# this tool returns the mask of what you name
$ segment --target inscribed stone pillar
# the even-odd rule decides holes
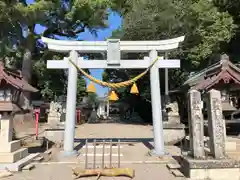
[[[6,112],[4,115],[3,113],[3,115],[0,121],[1,121],[0,137],[0,143],[3,142],[10,142],[12,141],[13,131],[13,124],[11,116],[8,116]]]
[[[188,110],[189,116],[188,114],[189,121],[189,125],[190,145],[191,153],[195,159],[201,159],[205,157],[204,146],[204,134],[203,117],[202,113],[201,96],[200,92],[196,90],[190,90],[188,94]]]
[[[226,136],[225,125],[225,121],[223,118],[222,112],[221,97],[220,91],[214,90],[210,90],[207,95],[208,101],[208,127],[208,131],[210,138],[210,144],[209,142],[210,147],[210,151],[214,158],[215,157],[216,159],[220,159],[225,157],[225,140]]]

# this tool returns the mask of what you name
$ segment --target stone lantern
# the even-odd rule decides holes
[[[21,148],[20,140],[13,140],[13,118],[16,112],[21,112],[22,108],[22,102],[20,97],[21,93],[26,92],[37,92],[38,90],[33,87],[29,84],[23,79],[20,71],[15,71],[4,67],[3,62],[0,61],[0,170],[6,167],[11,171],[18,171],[22,163],[26,163],[26,157],[29,161],[28,155],[29,156],[27,148]]]

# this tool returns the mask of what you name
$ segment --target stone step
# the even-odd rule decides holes
[[[25,158],[28,154],[28,149],[26,148],[22,148],[18,150],[10,153],[0,153],[0,163],[13,163],[18,161],[22,159],[23,158]]]
[[[10,172],[6,170],[2,170],[4,171],[0,171],[0,178],[9,177],[7,176],[11,176],[14,175]]]
[[[181,167],[180,164],[176,163],[173,164],[172,162],[171,164],[167,164],[167,168],[170,169],[179,169]]]
[[[94,146],[92,145],[88,145],[87,148],[90,149],[94,149]],[[97,149],[102,148],[103,148],[103,145],[96,145],[96,147]],[[110,149],[110,145],[105,145],[104,148],[106,149]],[[112,146],[112,149],[116,149],[119,147],[117,146]],[[85,145],[81,148],[85,149],[87,147]],[[124,147],[120,146],[120,149]]]
[[[16,140],[16,141],[7,142],[3,143],[5,142],[1,142],[0,151],[0,153],[10,153],[16,151],[21,148],[21,142],[20,140]]]
[[[27,171],[29,171],[33,169],[34,167],[35,169],[35,165],[31,164],[29,164],[25,166],[22,168],[22,170]]]
[[[175,170],[171,170],[172,174],[176,177],[184,177],[184,175],[177,169],[173,169]]]
[[[21,170],[22,168],[28,164],[33,161],[33,159],[39,156],[41,154],[39,153],[33,153],[35,154],[30,154],[24,158],[14,163],[8,163],[4,164],[0,163],[0,170],[4,170],[7,169],[12,172],[16,172]]]
[[[88,153],[87,156],[89,156],[93,157],[95,155],[93,153]],[[100,154],[96,153],[95,156],[98,157],[100,157],[104,155],[102,154]],[[112,154],[112,157],[118,157],[118,154]],[[104,156],[111,156],[110,155],[109,153],[105,153]],[[85,152],[84,154],[81,154],[81,156],[86,156]],[[120,157],[124,156],[122,155],[124,154],[120,154]]]
[[[39,156],[34,159],[32,160],[35,161],[39,162],[42,161],[44,158],[42,156]]]

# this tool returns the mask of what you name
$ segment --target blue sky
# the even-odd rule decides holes
[[[101,30],[100,29],[97,33],[97,37],[96,37],[93,35],[87,30],[83,33],[81,33],[77,39],[79,39],[89,41],[104,40],[112,35],[112,32],[120,27],[122,23],[122,18],[117,13],[113,12],[112,11],[109,15],[108,20],[109,27],[105,29]],[[102,74],[104,70],[102,69],[96,69],[94,70],[90,70],[92,76],[93,76],[98,79],[102,79]],[[95,86],[97,90],[97,94],[100,96],[105,96],[103,95],[107,92],[107,88],[104,88],[96,84],[95,85]],[[39,25],[37,25],[35,29],[35,30],[37,33],[41,33],[43,32],[45,28]],[[27,1],[29,4],[34,3],[34,0],[29,0]],[[89,83],[88,79],[87,81],[86,79],[87,83]]]
[[[112,32],[120,27],[122,23],[122,20],[118,13],[111,12],[108,18],[109,27],[108,28],[103,30],[99,30],[97,34],[97,37],[93,36],[89,31],[87,31],[81,34],[78,38],[84,40],[92,41],[97,40],[104,40],[112,35]],[[98,79],[102,79],[102,74],[104,70],[102,69],[93,69],[95,70],[90,70],[92,76],[93,76]],[[102,86],[95,84],[96,90],[97,88],[97,93],[99,96],[103,96],[107,91],[107,89],[102,87]],[[88,79],[87,82],[89,83]]]

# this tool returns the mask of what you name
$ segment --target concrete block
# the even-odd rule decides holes
[[[35,169],[35,165],[31,164],[29,164],[25,166],[21,169],[24,170],[28,171],[33,169],[34,167]]]
[[[0,153],[10,153],[16,151],[21,148],[21,144],[20,140],[15,140],[17,141],[5,142],[1,142],[0,149]]]
[[[184,176],[179,170],[175,169],[170,171],[172,172],[172,174],[176,177],[184,177]]]
[[[225,150],[229,152],[230,151],[236,151],[237,149],[237,143],[236,142],[226,141],[225,144]],[[207,144],[208,148],[210,146],[210,142],[208,139]]]
[[[28,164],[33,161],[33,159],[39,156],[41,154],[39,153],[33,153],[35,154],[30,154],[22,159],[14,163],[9,163],[1,164],[0,162],[0,170],[4,170],[7,169],[12,172],[16,172],[21,170],[22,168]]]
[[[45,133],[44,134],[45,138],[49,140],[50,141],[54,142],[55,143],[62,143],[64,139],[64,129],[46,129]]]
[[[191,169],[190,172],[190,178],[193,179],[203,180],[207,179],[216,180],[239,180],[240,174],[239,168],[220,168],[218,169]]]
[[[175,163],[176,164],[167,164],[167,168],[170,169],[179,169],[181,166],[179,164]]]
[[[187,178],[199,180],[204,180],[208,179],[215,180],[239,180],[240,174],[240,162],[235,160],[229,159],[211,159],[199,160],[193,159],[189,157],[186,157],[182,158],[182,165],[181,170]]]
[[[225,142],[225,145],[226,151],[236,151],[237,149],[237,143],[235,142]]]
[[[39,162],[43,160],[44,158],[41,156],[39,156],[35,158],[34,161],[38,161]]]
[[[13,163],[20,160],[28,155],[28,149],[26,148],[22,148],[14,152],[8,153],[0,153],[0,163]]]
[[[0,178],[8,177],[14,175],[12,173],[6,170],[2,171],[0,171]]]

